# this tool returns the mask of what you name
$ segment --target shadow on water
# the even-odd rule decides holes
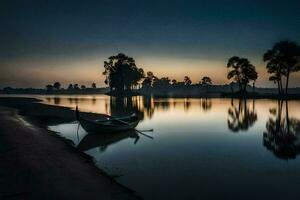
[[[237,133],[241,131],[247,131],[250,127],[254,125],[257,120],[257,114],[255,108],[255,100],[252,100],[252,105],[250,109],[247,104],[248,99],[239,99],[238,104],[234,104],[233,98],[231,101],[231,106],[228,110],[228,117],[227,122],[229,130],[235,133]]]
[[[270,115],[269,119],[266,123],[266,130],[263,134],[263,145],[269,150],[273,152],[275,156],[281,159],[295,159],[300,152],[300,120],[293,117],[289,117],[289,110],[288,101],[279,100],[277,103],[277,107],[269,109]],[[285,104],[285,109],[284,107]]]
[[[108,146],[116,143],[128,138],[133,138],[134,140],[134,144],[136,144],[140,138],[136,131],[125,131],[127,132],[122,132],[111,134],[107,133],[99,134],[88,134],[82,139],[81,140],[78,145],[77,148],[82,151],[86,151],[90,149],[97,148],[99,148],[100,151],[103,152],[107,149]]]

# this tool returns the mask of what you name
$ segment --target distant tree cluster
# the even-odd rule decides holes
[[[91,88],[87,88],[85,85],[81,85],[79,88],[79,84],[75,83],[76,84],[69,84],[67,88],[68,89],[65,89],[61,87],[61,83],[60,82],[56,82],[52,85],[50,84],[46,85],[46,90],[50,92],[54,91],[65,90],[71,91],[91,89],[96,89],[96,83],[92,83],[91,86]]]

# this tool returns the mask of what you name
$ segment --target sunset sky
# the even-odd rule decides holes
[[[198,82],[202,76],[207,75],[211,77],[214,83],[219,84],[227,83],[226,76],[227,70],[225,66],[228,58],[235,55],[248,58],[256,66],[259,73],[258,86],[265,87],[275,86],[268,79],[262,57],[263,53],[279,40],[289,39],[300,43],[300,1],[252,0],[247,1],[219,0],[196,1],[180,0],[167,1],[159,0],[128,0],[68,1],[60,1],[0,0],[0,21],[1,25],[0,36],[0,88],[7,86],[18,87],[43,87],[47,84],[59,81],[66,87],[68,83],[77,83],[89,86],[92,82],[96,82],[98,86],[104,86],[102,73],[103,69],[103,63],[109,56],[122,52],[134,58],[137,65],[147,71],[153,71],[158,77],[167,76],[181,81],[185,75],[190,76],[193,82]],[[295,74],[291,81],[291,87],[300,86],[300,74]]]

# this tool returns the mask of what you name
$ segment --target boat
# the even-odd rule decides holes
[[[126,131],[130,130],[134,130],[140,121],[138,117],[134,114],[127,116],[121,117],[117,117],[107,116],[106,118],[97,120],[85,119],[79,116],[79,112],[77,108],[76,110],[76,117],[80,124],[86,132],[91,133],[109,133]]]

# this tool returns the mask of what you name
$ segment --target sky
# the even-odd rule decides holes
[[[226,79],[226,61],[232,56],[246,57],[255,65],[259,74],[257,85],[261,87],[275,87],[273,83],[269,81],[262,58],[263,54],[277,42],[281,40],[290,40],[300,43],[300,1],[287,0],[283,1],[269,0],[175,0],[169,1],[159,0],[81,0],[64,1],[50,0],[0,0],[0,88],[5,86],[20,87],[33,87],[42,88],[46,85],[58,80],[65,87],[70,83],[84,84],[90,86],[94,81],[99,86],[104,86],[103,63],[110,56],[121,52],[134,58],[138,67],[142,67],[146,71],[151,71],[159,77],[166,76],[180,80],[187,75],[191,78],[193,82],[197,82],[204,76],[209,75],[215,84],[222,84],[230,82]],[[291,87],[300,86],[300,74],[294,74],[291,81]]]

